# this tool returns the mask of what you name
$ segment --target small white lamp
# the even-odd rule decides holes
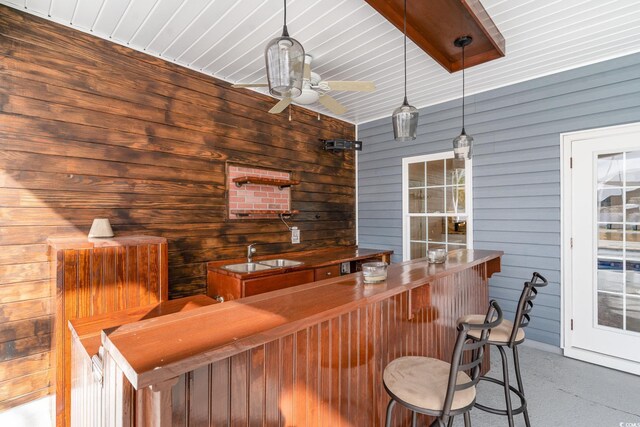
[[[110,238],[114,236],[113,230],[112,230],[109,219],[105,218],[94,218],[91,228],[88,235],[88,238]]]

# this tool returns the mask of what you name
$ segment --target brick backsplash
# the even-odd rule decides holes
[[[228,205],[229,211],[234,210],[290,210],[290,188],[285,188],[281,190],[277,186],[246,184],[241,187],[237,187],[233,181],[234,178],[246,176],[252,176],[275,179],[290,179],[290,172],[285,172],[259,168],[230,165],[228,168],[228,177],[227,181],[228,191]],[[269,218],[273,218],[273,215],[251,215],[250,219]],[[246,217],[240,217],[229,212],[229,219],[248,218]]]

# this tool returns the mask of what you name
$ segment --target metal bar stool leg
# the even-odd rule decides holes
[[[471,427],[470,411],[464,413],[464,423],[465,427]]]
[[[395,407],[396,402],[395,400],[391,399],[387,407],[385,427],[391,427],[392,412],[394,405]]]
[[[412,427],[417,427],[417,413],[414,411],[412,411]]]
[[[510,427],[514,427],[514,422],[512,410],[512,405],[510,396],[509,381],[508,364],[505,351],[502,346],[498,345],[497,347],[500,352],[502,361],[503,373],[504,388],[506,404],[506,408],[509,426]]]
[[[451,427],[453,426],[453,422],[454,418],[453,415],[449,420],[447,424],[447,427]]]
[[[514,367],[519,391],[520,391],[523,397],[525,395],[520,371],[519,356],[517,346],[513,346]],[[523,414],[525,421],[526,427],[530,427],[530,423],[527,406],[525,401],[524,411],[523,409]]]

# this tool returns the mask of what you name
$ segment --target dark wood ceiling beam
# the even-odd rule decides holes
[[[504,56],[506,52],[505,39],[497,28],[479,0],[407,0],[407,36],[437,62],[450,72],[461,71],[461,50],[453,45],[453,41],[460,36],[469,35],[473,37],[473,42],[466,50],[465,67],[469,68]],[[403,27],[403,0],[366,0],[369,4],[401,31]]]

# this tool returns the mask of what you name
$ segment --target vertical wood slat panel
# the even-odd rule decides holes
[[[208,408],[212,425],[263,425],[376,426],[383,425],[388,397],[381,378],[385,365],[395,358],[410,355],[420,355],[450,361],[456,335],[456,320],[463,315],[485,313],[487,309],[488,289],[484,265],[428,283],[428,304],[413,310],[408,291],[358,309],[207,366],[208,374],[208,392],[187,392],[191,400],[189,408],[199,408],[186,414],[187,425],[194,425],[201,412],[200,405]],[[394,426],[410,425],[410,412],[398,405],[394,411]],[[431,423],[430,417],[419,417],[420,423]],[[174,392],[181,393],[180,382],[174,388]],[[186,375],[206,370],[201,368]],[[486,371],[488,356],[482,369]]]
[[[265,418],[264,408],[265,404],[265,346],[260,346],[251,350],[250,354],[249,391],[249,425],[254,426],[258,426],[263,425]]]
[[[69,320],[100,314],[117,311],[152,300],[159,303],[167,295],[166,282],[161,282],[162,278],[167,276],[168,267],[162,254],[166,252],[166,243],[139,244],[135,245],[74,249],[61,249],[56,252],[56,311],[55,316],[56,376],[56,396],[57,426],[69,425],[71,394],[71,338],[67,325]],[[154,252],[153,272],[150,272],[148,252]],[[136,255],[130,260],[129,254]],[[148,292],[151,287],[153,295]],[[137,259],[141,254],[143,259]]]
[[[227,426],[230,416],[230,402],[231,398],[230,389],[230,359],[223,359],[223,360],[210,364],[211,369],[210,384],[210,391],[208,396],[208,402],[204,402],[201,395],[194,404],[199,404],[208,406],[211,425],[218,426]],[[187,419],[189,418],[189,414],[187,414]]]

